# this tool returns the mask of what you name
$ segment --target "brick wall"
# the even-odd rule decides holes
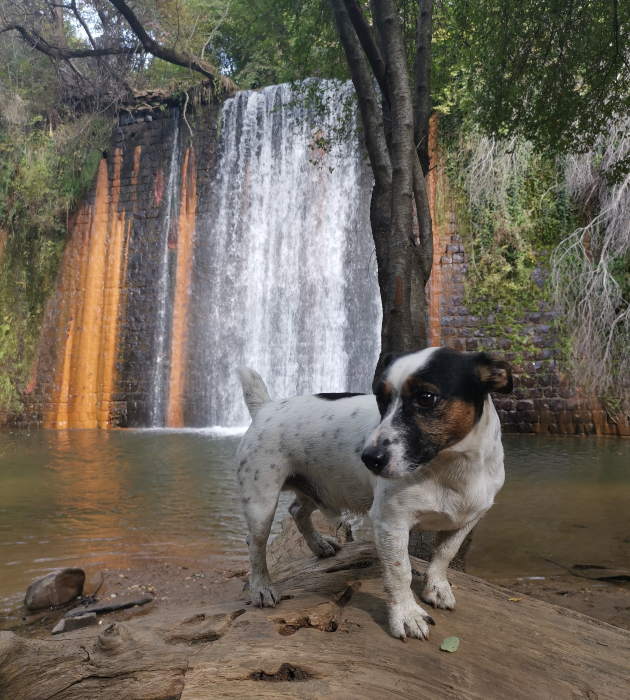
[[[513,363],[514,392],[509,396],[496,395],[494,401],[505,433],[606,435],[630,437],[630,427],[626,413],[612,415],[606,412],[600,401],[587,397],[563,370],[554,329],[554,313],[547,302],[540,301],[538,309],[517,320],[518,327],[506,329],[506,336],[519,332],[530,336],[533,350],[522,352],[518,362],[509,337],[496,335],[488,329],[495,325],[493,316],[474,316],[464,304],[464,289],[469,267],[469,261],[462,238],[459,234],[455,214],[450,214],[446,223],[436,226],[434,238],[434,278],[438,282],[429,290],[434,316],[432,343],[467,351],[484,350],[498,353]],[[540,268],[545,269],[543,259]]]
[[[106,183],[102,177],[71,220],[56,292],[48,303],[37,359],[37,384],[25,398],[24,411],[19,415],[0,416],[0,424],[24,427],[136,427],[150,424],[148,396],[153,384],[155,351],[158,331],[156,322],[166,234],[168,238],[168,273],[164,347],[168,354],[172,323],[175,268],[177,264],[179,201],[171,207],[170,225],[167,233],[169,198],[168,187],[171,164],[176,167],[173,200],[179,198],[183,174],[181,170],[186,150],[194,148],[198,212],[202,213],[208,202],[217,138],[218,102],[199,101],[194,116],[188,108],[188,121],[193,123],[193,138],[181,116],[181,109],[167,100],[158,99],[152,107],[134,108],[122,114],[101,168],[106,167]],[[95,248],[95,235],[99,225],[103,230],[106,267],[110,265],[116,236],[122,236],[122,263],[112,279],[109,266],[104,274],[103,296],[88,308],[89,276],[96,271],[89,259]],[[85,346],[90,314],[100,315],[92,333],[103,337],[92,342],[93,367],[83,374],[96,373],[96,396],[89,407],[77,409],[72,384],[87,380],[85,376],[77,377],[77,366],[85,363]],[[107,306],[115,286],[117,313]],[[108,376],[112,376],[110,388],[106,386]],[[107,342],[110,334],[114,335],[113,342]],[[179,152],[173,160],[173,149]]]

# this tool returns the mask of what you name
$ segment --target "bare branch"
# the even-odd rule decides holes
[[[97,48],[96,45],[89,28],[87,24],[84,20],[79,11],[76,4],[76,0],[71,0],[71,8],[77,20],[81,25],[87,36],[90,43],[95,50]]]
[[[364,130],[366,147],[372,163],[372,167],[377,187],[386,188],[390,186],[392,174],[391,169],[391,163],[383,129],[378,97],[374,85],[364,58],[361,46],[344,4],[344,0],[330,0],[331,5],[356,92]]]
[[[357,0],[344,0],[344,4],[362,47],[369,62],[382,94],[388,106],[391,107],[391,103],[389,93],[386,77],[386,67],[370,28],[363,14],[360,6]]]
[[[25,26],[16,23],[0,27],[0,34],[12,31],[18,31],[26,43],[35,49],[56,60],[68,61],[74,58],[89,58],[116,55],[123,55],[142,54],[146,52],[142,46],[128,47],[108,47],[92,49],[73,49],[52,45],[34,30],[29,31]]]
[[[414,138],[423,172],[426,176],[428,171],[430,158],[428,150],[429,122],[431,114],[430,89],[433,0],[419,0],[416,41],[416,52],[414,64]]]

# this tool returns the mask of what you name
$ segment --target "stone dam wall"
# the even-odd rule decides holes
[[[160,406],[168,426],[197,425],[191,385],[198,381],[187,362],[196,322],[190,301],[204,272],[198,268],[194,251],[195,221],[201,217],[211,218],[215,203],[212,188],[220,130],[220,102],[202,101],[184,122],[180,108],[167,102],[157,107],[147,105],[122,115],[111,144],[100,165],[97,180],[92,191],[71,220],[56,293],[49,303],[34,372],[38,380],[24,399],[24,411],[18,416],[0,416],[0,424],[26,428],[85,428],[142,427],[155,425],[155,406]],[[534,349],[513,366],[515,389],[511,396],[494,398],[505,432],[513,433],[630,436],[627,412],[611,416],[598,401],[583,394],[562,368],[554,330],[554,312],[541,300],[538,310],[521,319],[523,332],[531,336]],[[500,353],[514,363],[517,357],[508,338],[491,332],[493,318],[474,316],[464,304],[464,289],[469,260],[455,214],[435,216],[436,193],[441,175],[439,166],[430,173],[430,196],[434,210],[434,264],[428,291],[430,343],[469,351],[481,349]],[[368,214],[371,179],[367,166],[357,191],[358,209]]]

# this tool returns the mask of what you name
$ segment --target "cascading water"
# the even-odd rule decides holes
[[[178,204],[180,169],[179,120],[177,112],[174,120],[172,149],[166,190],[164,194],[166,201],[165,211],[162,228],[163,239],[161,243],[163,247],[161,252],[160,283],[158,287],[154,371],[150,400],[151,412],[151,427],[161,427],[165,425],[168,376],[168,332],[167,321],[169,302],[169,240],[172,223],[176,221]]]
[[[198,426],[243,426],[249,421],[235,370],[241,363],[256,369],[263,377],[273,398],[325,391],[369,391],[380,344],[381,308],[369,221],[370,175],[355,141],[351,140],[324,156],[320,167],[311,164],[313,136],[304,107],[285,105],[297,102],[288,85],[279,85],[256,92],[243,92],[224,103],[210,214],[197,219],[191,322],[191,365],[189,377],[192,410],[187,412],[187,423]],[[347,83],[331,103],[337,105],[321,126],[324,137],[331,132],[342,117],[344,97],[353,88]]]

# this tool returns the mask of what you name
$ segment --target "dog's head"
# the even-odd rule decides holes
[[[461,353],[448,348],[429,348],[386,358],[385,368],[374,393],[382,419],[369,439],[361,457],[368,468],[376,474],[388,478],[402,477],[417,468],[430,462],[440,451],[461,441],[474,427],[482,416],[485,399],[490,392],[511,393],[513,385],[510,368],[507,362],[486,353]]]

